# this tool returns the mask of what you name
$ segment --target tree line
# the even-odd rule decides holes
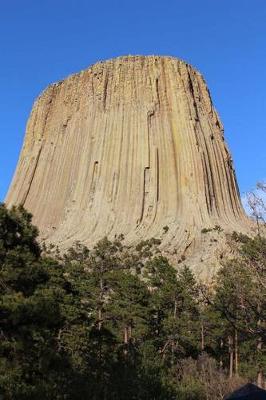
[[[197,282],[189,268],[185,267],[176,270],[160,252],[159,247],[160,241],[156,239],[144,240],[134,247],[125,246],[122,235],[111,242],[105,237],[91,249],[77,243],[62,256],[53,246],[41,248],[37,241],[38,232],[31,222],[31,216],[22,206],[8,210],[3,203],[0,208],[0,394],[5,399],[36,399],[149,400],[170,399],[191,400],[220,399],[241,382],[256,381],[263,386],[266,361],[264,350],[265,332],[266,239],[260,235],[252,238],[234,232],[230,240],[235,256],[223,263],[214,284],[208,287]]]

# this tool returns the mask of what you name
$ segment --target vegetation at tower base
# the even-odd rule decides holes
[[[31,225],[31,215],[21,207],[8,210],[1,204],[0,209],[0,280],[1,301],[0,306],[0,393],[4,399],[118,399],[173,399],[190,400],[219,399],[242,383],[256,380],[263,385],[265,366],[265,294],[266,240],[260,236],[253,238],[237,234],[232,235],[231,244],[235,249],[236,257],[223,263],[212,291],[196,282],[190,270],[185,267],[177,272],[159,252],[157,240],[144,241],[134,248],[123,245],[123,236],[111,242],[104,237],[91,251],[78,243],[62,257],[49,249],[41,249],[37,243],[37,229]]]

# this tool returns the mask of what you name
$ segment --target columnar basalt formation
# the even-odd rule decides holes
[[[106,235],[111,238],[120,233],[124,234],[127,244],[151,237],[161,237],[163,250],[183,254],[189,250],[191,255],[203,244],[201,229],[218,225],[226,231],[243,230],[247,223],[240,201],[237,184],[230,154],[224,141],[223,127],[213,106],[208,89],[202,76],[187,63],[171,57],[143,56],[129,56],[98,63],[87,69],[47,88],[35,102],[27,126],[24,143],[15,175],[6,200],[8,205],[22,203],[34,216],[34,222],[39,228],[42,239],[66,248],[76,240],[91,245]]]

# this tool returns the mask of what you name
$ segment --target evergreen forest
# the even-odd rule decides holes
[[[264,372],[266,368],[265,337],[266,239],[260,235],[250,237],[234,232],[228,239],[232,249],[231,257],[223,260],[215,281],[210,285],[205,285],[197,281],[188,267],[175,268],[160,252],[158,239],[144,240],[134,247],[125,246],[122,235],[111,242],[105,237],[90,250],[78,242],[63,255],[53,246],[45,247],[38,243],[38,229],[32,225],[32,216],[22,207],[15,207],[9,210],[1,203],[0,213],[0,398],[7,400],[85,399],[94,400],[218,400],[245,382],[257,382],[261,387],[264,383]]]

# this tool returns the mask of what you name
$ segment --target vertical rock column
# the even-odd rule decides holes
[[[186,248],[199,234],[202,228],[218,224],[226,230],[239,230],[247,223],[240,203],[238,189],[231,157],[224,140],[222,125],[212,103],[208,89],[201,75],[186,63],[170,57],[142,56],[122,57],[94,65],[88,69],[48,87],[35,102],[28,122],[23,146],[15,175],[6,199],[8,206],[22,204],[31,212],[43,238],[65,248],[78,240],[90,246],[103,237],[123,233],[129,244],[150,237],[161,237],[164,225],[170,227],[164,238],[164,246]]]

